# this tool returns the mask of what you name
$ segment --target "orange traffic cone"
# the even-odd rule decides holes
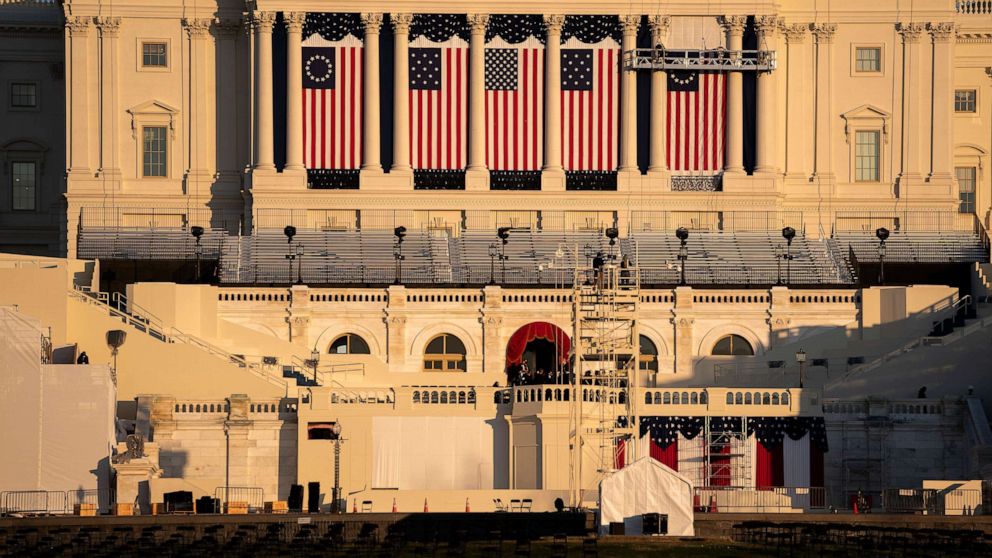
[[[397,513],[397,506],[396,499],[394,496],[392,504],[392,513]]]
[[[427,498],[425,498],[424,506],[423,511],[424,513],[428,513],[429,512]]]
[[[717,513],[718,511],[717,503],[715,495],[711,495],[710,500],[709,506],[709,510],[707,510],[711,513]]]
[[[469,499],[470,498],[466,498],[465,509],[466,514],[471,512],[470,508]]]
[[[353,508],[352,513],[357,513],[357,499],[353,499]]]

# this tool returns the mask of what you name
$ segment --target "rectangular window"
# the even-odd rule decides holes
[[[855,55],[856,59],[856,72],[861,73],[876,73],[881,72],[881,47],[857,47]]]
[[[14,108],[34,108],[38,106],[37,91],[37,85],[33,83],[15,83],[11,84],[10,106]]]
[[[977,175],[977,169],[974,167],[955,167],[955,173],[959,188],[959,213],[975,213],[975,198]]]
[[[144,42],[142,45],[142,65],[145,67],[167,67],[167,47],[166,43],[160,42]]]
[[[878,182],[880,178],[879,166],[880,150],[879,142],[880,136],[880,131],[856,131],[855,156],[856,182]]]
[[[152,126],[143,128],[143,177],[167,177],[167,157],[166,136],[167,130],[165,126]]]
[[[977,106],[977,92],[973,89],[966,90],[955,90],[954,111],[960,113],[975,113]]]
[[[31,161],[25,162],[15,162],[11,163],[12,179],[12,210],[31,211],[36,210],[36,163]]]

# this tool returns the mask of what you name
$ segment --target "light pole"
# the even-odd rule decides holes
[[[611,259],[615,259],[615,253],[614,253],[616,241],[619,235],[619,230],[615,227],[610,227],[605,230],[605,235],[609,240],[610,252],[609,254]]]
[[[804,369],[806,361],[806,352],[801,348],[795,353],[796,360],[799,366],[799,387],[801,390],[804,386]]]
[[[879,284],[884,286],[884,262],[886,250],[886,240],[889,238],[890,232],[886,227],[880,227],[875,232],[876,236],[879,240],[878,250],[880,267],[879,274]]]
[[[289,280],[291,281],[293,262],[296,258],[296,254],[292,251],[292,242],[297,231],[295,227],[296,226],[288,225],[284,228],[284,234],[287,238],[288,248],[289,250],[285,257],[289,264]]]
[[[511,227],[499,227],[497,233],[498,237],[501,239],[500,252],[499,257],[501,264],[501,284],[505,284],[505,262],[508,258],[505,254],[505,248],[508,243]]]
[[[319,350],[315,347],[311,353],[311,363],[313,370],[313,378],[315,385],[318,384],[318,380],[317,373],[320,356],[321,354]]]
[[[340,443],[344,441],[341,437],[342,428],[339,422],[335,421],[330,428],[332,439],[334,443],[334,447],[333,451],[334,457],[334,476],[333,497],[331,509],[332,513],[341,513],[340,502]]]
[[[202,251],[201,238],[204,233],[203,227],[199,226],[191,226],[191,234],[195,240],[194,250],[196,263],[195,264],[195,275],[194,282],[198,284],[201,274],[201,263]]]
[[[490,278],[489,283],[491,285],[495,284],[495,260],[499,255],[498,248],[496,243],[490,243],[488,251],[491,262]]]
[[[394,272],[394,284],[400,284],[402,280],[402,262],[404,259],[402,247],[407,230],[405,226],[399,226],[394,229],[395,244],[394,245],[394,253],[393,253],[395,265]]]
[[[791,245],[796,235],[795,229],[788,226],[782,229],[782,235],[785,239],[787,243],[787,248],[786,253],[783,257],[786,262],[786,285],[791,285],[791,262],[793,258],[791,254]]]
[[[680,240],[680,244],[678,256],[678,260],[680,261],[680,285],[686,285],[685,270],[688,257],[687,240],[689,233],[688,229],[684,227],[679,227],[676,231],[676,237]]]
[[[298,276],[296,284],[303,284],[302,275],[302,263],[304,252],[304,246],[298,242],[296,246],[296,255]]]
[[[110,330],[106,332],[106,342],[111,351],[113,358],[112,379],[115,385],[117,384],[117,357],[119,349],[124,343],[126,339],[127,332],[122,330]]]

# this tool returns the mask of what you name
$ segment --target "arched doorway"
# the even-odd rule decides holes
[[[532,322],[518,329],[511,337],[507,345],[506,356],[506,371],[508,383],[514,385],[545,383],[566,383],[569,366],[569,354],[571,343],[569,336],[560,328],[548,322]]]

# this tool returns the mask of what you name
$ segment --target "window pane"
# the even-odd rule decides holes
[[[12,208],[15,210],[34,210],[36,197],[36,163],[32,162],[13,162],[11,166],[12,176]]]
[[[143,66],[164,67],[167,65],[166,54],[166,43],[143,43],[142,48]]]
[[[145,127],[143,130],[143,176],[148,177],[163,177],[167,176],[166,171],[166,128],[157,126],[155,127]]]
[[[19,108],[32,108],[37,106],[37,88],[36,84],[30,83],[11,83],[11,106]]]
[[[856,72],[881,72],[881,49],[876,47],[868,48],[862,47],[856,49]]]
[[[959,112],[972,113],[976,112],[977,100],[977,92],[974,90],[955,90],[955,104],[954,106],[955,112]]]
[[[855,181],[870,182],[876,182],[880,180],[879,165],[879,131],[856,131],[855,154]]]
[[[975,196],[977,177],[977,169],[974,167],[956,167],[955,173],[959,188],[959,213],[973,213],[975,210]]]

